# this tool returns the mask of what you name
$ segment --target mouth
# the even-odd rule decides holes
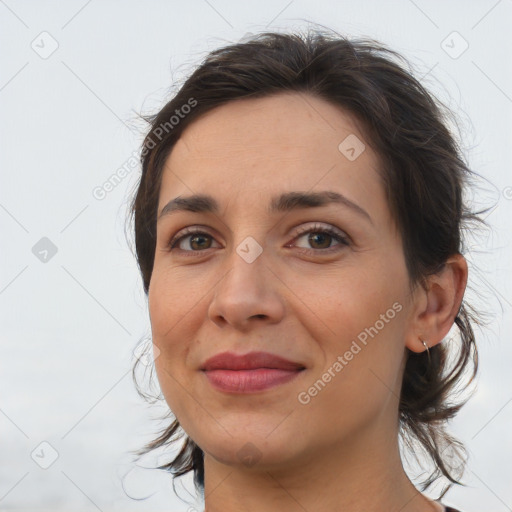
[[[262,391],[288,382],[292,380],[302,373],[306,369],[289,370],[262,368],[247,370],[216,370],[204,371],[205,375],[212,386],[219,390],[234,393],[248,393]]]
[[[280,357],[266,352],[253,352],[243,355],[237,355],[227,351],[207,360],[201,369],[212,386],[218,390],[230,393],[251,393],[266,390],[286,383],[298,377],[305,369],[304,365]]]

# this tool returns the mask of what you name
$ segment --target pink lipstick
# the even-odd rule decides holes
[[[250,352],[241,356],[231,352],[223,352],[207,360],[201,368],[212,386],[219,390],[234,393],[248,393],[261,391],[290,381],[295,378],[305,369],[303,365],[266,352]]]

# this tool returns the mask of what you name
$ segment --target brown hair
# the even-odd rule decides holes
[[[142,173],[131,208],[134,220],[136,253],[146,295],[152,274],[156,240],[156,219],[163,165],[174,145],[187,126],[209,110],[237,99],[263,97],[282,92],[295,92],[312,94],[348,111],[362,124],[368,142],[381,158],[383,178],[391,211],[402,234],[404,252],[411,283],[423,285],[426,277],[439,271],[451,255],[462,252],[462,234],[472,221],[479,221],[478,215],[469,211],[463,201],[463,192],[473,174],[463,160],[462,152],[446,124],[450,112],[424,88],[400,62],[408,63],[402,56],[371,39],[350,40],[338,34],[317,30],[311,30],[304,34],[262,33],[245,42],[227,46],[211,52],[179,89],[172,99],[155,115],[145,118],[151,125],[142,146]],[[439,344],[419,354],[408,351],[399,406],[400,435],[408,448],[419,447],[429,456],[435,468],[423,482],[423,491],[441,476],[450,480],[441,497],[455,483],[459,484],[465,462],[465,446],[446,432],[445,423],[457,413],[467,399],[455,403],[450,400],[462,381],[469,385],[476,374],[478,363],[473,324],[478,322],[474,311],[463,300],[455,321],[459,335],[453,363],[449,364],[447,346]],[[181,450],[173,460],[157,467],[178,476],[193,470],[196,489],[204,490],[203,452],[183,431],[176,419],[137,454],[141,455],[185,437]],[[139,395],[146,397],[138,388],[135,372],[138,359],[132,373]]]

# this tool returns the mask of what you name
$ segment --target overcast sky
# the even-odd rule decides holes
[[[124,235],[127,202],[141,170],[135,163],[144,128],[136,114],[154,112],[168,98],[172,81],[187,75],[208,51],[257,31],[305,27],[305,20],[322,24],[350,36],[368,36],[382,41],[412,60],[423,83],[459,114],[466,155],[472,168],[484,176],[474,201],[494,208],[487,218],[492,230],[469,243],[473,300],[490,315],[490,327],[477,333],[482,365],[475,394],[452,425],[452,432],[467,444],[471,457],[466,479],[469,487],[453,489],[443,501],[466,512],[512,510],[511,465],[512,456],[511,315],[511,236],[512,184],[511,167],[512,73],[511,0],[452,1],[402,0],[390,1],[290,0],[239,2],[233,0],[151,1],[72,0],[67,2],[0,0],[0,428],[0,510],[105,511],[185,511],[190,505],[176,499],[168,475],[133,466],[129,452],[154,438],[160,424],[150,420],[166,409],[148,407],[135,393],[131,378],[132,350],[150,331],[146,302],[135,262]],[[113,174],[123,177],[115,187],[107,185]]]

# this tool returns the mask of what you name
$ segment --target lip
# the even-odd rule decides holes
[[[254,351],[241,355],[231,352],[222,352],[206,360],[200,369],[205,371],[216,370],[250,370],[263,368],[272,369],[277,369],[293,371],[294,370],[302,369],[305,367],[300,363],[291,361],[276,355],[266,352],[256,352]]]
[[[306,368],[300,363],[294,362],[273,354],[265,352],[250,352],[241,356],[231,352],[223,352],[207,360],[201,368],[211,385],[219,390],[234,393],[247,393],[265,390],[290,381],[298,376]]]

